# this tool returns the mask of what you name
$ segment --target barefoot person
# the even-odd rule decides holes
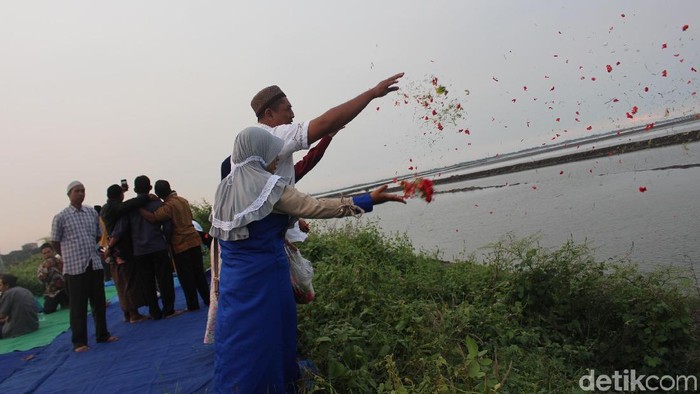
[[[389,201],[404,202],[400,196],[385,193],[386,185],[370,193],[355,197],[319,200],[298,191],[279,176],[274,174],[284,142],[262,128],[251,127],[242,131],[236,138],[232,157],[233,171],[218,185],[212,211],[212,228],[210,232],[220,243],[222,259],[219,290],[220,303],[216,321],[215,362],[214,384],[217,392],[261,393],[268,392],[295,392],[294,385],[299,376],[296,360],[296,305],[291,285],[289,264],[284,247],[285,230],[297,218],[328,218],[348,216],[371,211],[374,205]]]
[[[85,188],[80,181],[72,181],[67,188],[67,194],[71,204],[55,216],[52,223],[51,238],[54,249],[61,256],[64,263],[63,272],[65,278],[70,299],[70,326],[72,334],[73,351],[80,352],[89,351],[87,333],[87,314],[88,300],[91,304],[97,342],[111,342],[118,341],[117,337],[111,336],[107,328],[106,317],[106,301],[104,289],[102,258],[96,253],[101,234],[97,211],[92,207],[83,205],[85,194]]]

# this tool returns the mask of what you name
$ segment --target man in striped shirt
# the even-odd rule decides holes
[[[102,261],[97,253],[97,244],[101,235],[101,231],[97,212],[90,206],[84,206],[85,188],[80,181],[72,181],[67,188],[67,193],[71,204],[53,218],[51,234],[52,245],[64,262],[63,272],[70,297],[70,323],[74,351],[81,352],[89,351],[87,333],[87,308],[89,300],[92,307],[97,342],[113,342],[119,339],[109,334],[106,322],[106,301],[104,289]]]

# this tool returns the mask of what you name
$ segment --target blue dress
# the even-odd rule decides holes
[[[215,333],[215,389],[221,393],[276,393],[295,392],[294,385],[299,376],[296,354],[297,315],[290,277],[289,264],[284,248],[284,237],[290,216],[279,214],[271,214],[263,219],[248,225],[249,238],[244,240],[220,242],[222,256],[219,291],[219,307],[217,315]]]

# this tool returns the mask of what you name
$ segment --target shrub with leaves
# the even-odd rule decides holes
[[[694,301],[667,270],[644,275],[628,264],[595,262],[586,246],[567,243],[557,250],[551,251],[538,247],[533,240],[505,240],[490,247],[485,265],[467,261],[448,264],[426,254],[416,254],[406,236],[384,237],[376,226],[347,221],[345,226],[314,228],[311,237],[300,246],[305,257],[314,262],[316,299],[311,304],[299,306],[299,349],[301,357],[313,360],[321,370],[311,391],[324,392],[536,392],[570,392],[587,368],[612,371],[633,368],[691,374],[699,368],[691,354],[697,354],[698,343],[693,334],[689,308]]]

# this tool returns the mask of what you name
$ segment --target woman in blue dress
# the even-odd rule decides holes
[[[215,333],[215,389],[223,393],[296,393],[295,384],[299,376],[296,357],[297,315],[290,277],[289,265],[284,246],[284,238],[287,228],[298,218],[331,218],[355,215],[371,211],[374,205],[390,201],[406,203],[401,196],[385,193],[386,185],[370,193],[354,197],[318,200],[289,186],[274,173],[284,142],[261,128],[249,127],[236,136],[232,158],[232,171],[218,186],[212,211],[212,227],[210,234],[219,240],[222,259],[219,290],[219,305]]]

